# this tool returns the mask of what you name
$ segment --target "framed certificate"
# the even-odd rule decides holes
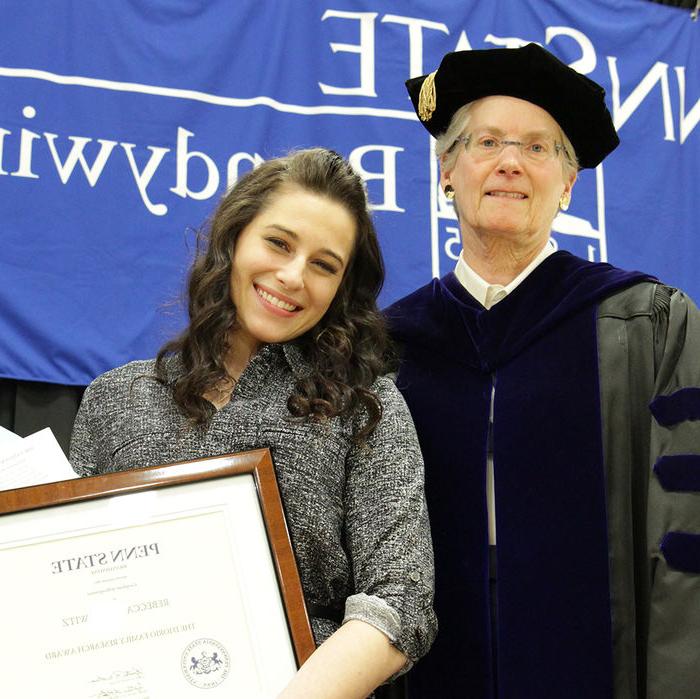
[[[115,697],[143,698],[230,697],[270,699],[276,696],[315,648],[269,451],[259,450],[0,492],[0,593],[2,695],[16,699],[54,696],[88,699]]]

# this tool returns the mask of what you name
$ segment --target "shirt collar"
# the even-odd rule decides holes
[[[465,262],[464,258],[460,254],[455,269],[455,275],[464,288],[485,308],[490,308],[508,295],[540,264],[548,257],[556,251],[554,244],[550,237],[539,253],[521,273],[506,285],[490,284],[480,276]]]
[[[283,343],[282,348],[287,362],[292,371],[297,378],[301,378],[307,376],[311,371],[311,365],[302,348],[300,340]]]

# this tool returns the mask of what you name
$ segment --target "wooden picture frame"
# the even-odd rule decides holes
[[[140,699],[156,696],[200,696],[204,687],[210,696],[275,697],[315,648],[270,452],[265,449],[120,472],[0,492],[0,564],[4,578],[0,607],[4,630],[0,650],[10,669],[3,672],[3,684],[11,696],[44,696],[60,685],[61,694],[79,699],[123,694]]]

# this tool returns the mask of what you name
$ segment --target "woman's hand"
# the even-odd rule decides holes
[[[344,624],[309,657],[283,692],[279,695],[279,699],[364,699],[379,685],[402,668],[408,659],[391,644],[388,638],[379,630],[367,623],[359,620],[350,620]]]

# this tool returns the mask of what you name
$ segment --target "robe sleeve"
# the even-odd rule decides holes
[[[675,292],[671,298],[665,346],[658,368],[655,395],[650,404],[651,434],[651,455],[648,509],[648,541],[652,577],[648,659],[647,697],[695,697],[700,686],[700,313],[694,303],[682,292]]]
[[[346,543],[351,562],[356,593],[347,599],[344,620],[359,619],[380,629],[408,659],[405,670],[428,650],[436,634],[437,623],[433,608],[434,573],[432,547],[424,493],[424,477],[423,462],[414,426],[405,402],[392,382],[384,377],[375,387],[383,406],[382,418],[366,444],[354,447],[348,458],[345,499],[346,515]]]

